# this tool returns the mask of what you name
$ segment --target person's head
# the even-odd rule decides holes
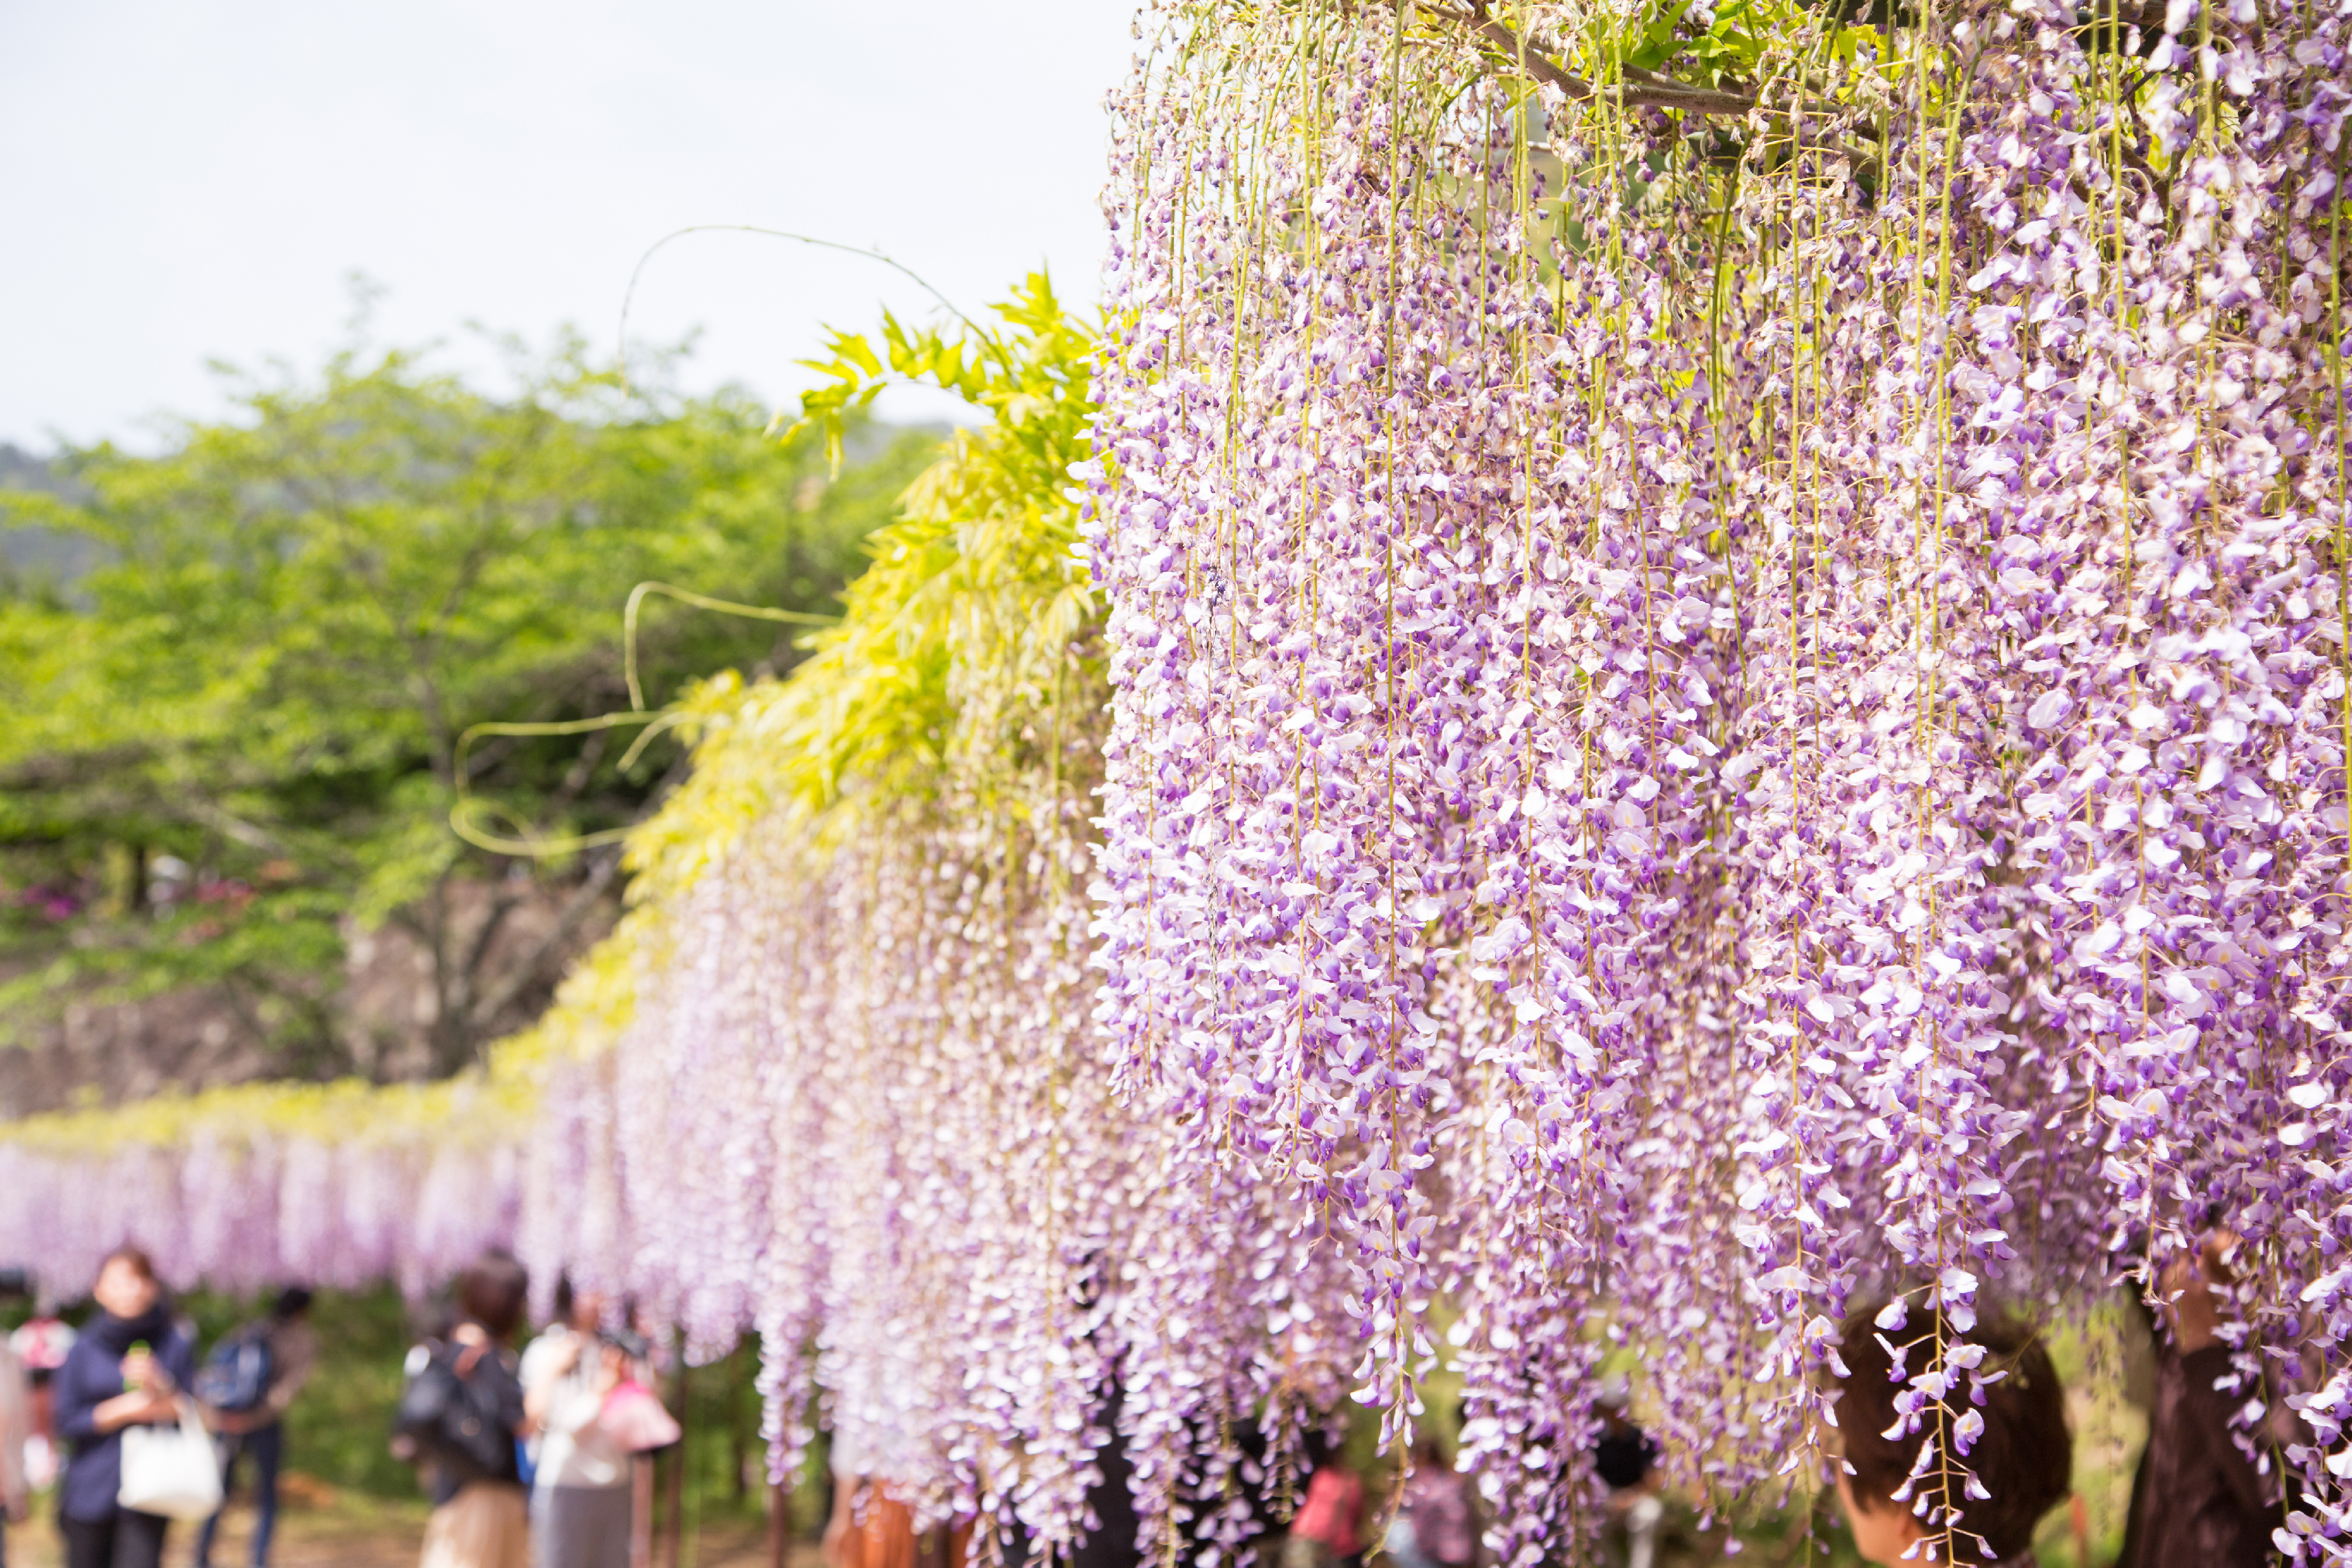
[[[278,1321],[291,1321],[305,1315],[312,1305],[313,1294],[308,1288],[299,1285],[289,1285],[280,1291],[273,1303],[271,1316]]]
[[[1309,1472],[1332,1461],[1339,1449],[1330,1433],[1320,1421],[1309,1424],[1302,1437],[1301,1449]]]
[[[1861,1555],[1878,1563],[1943,1562],[1971,1563],[2012,1558],[2029,1549],[2039,1519],[2071,1490],[2072,1447],[2062,1388],[2047,1352],[2031,1331],[2011,1320],[1990,1315],[1962,1333],[1938,1310],[1912,1306],[1898,1320],[1892,1309],[1870,1308],[1849,1320],[1838,1350],[1844,1366],[1835,1418],[1843,1453],[1838,1488]],[[1949,1394],[1906,1419],[1896,1409],[1910,1377],[1927,1370],[1939,1342],[1954,1364],[1976,1363]],[[1924,1444],[1932,1436],[1947,1455],[1973,1473],[1986,1496],[1979,1498],[1956,1479],[1946,1490],[1930,1481],[1911,1482]],[[1926,1498],[1927,1518],[1914,1512]]]
[[[477,1323],[495,1340],[509,1339],[521,1321],[528,1296],[528,1274],[511,1255],[495,1249],[483,1255],[460,1279],[457,1293],[458,1310],[463,1318]]]
[[[1605,1436],[1622,1436],[1631,1426],[1632,1385],[1630,1378],[1622,1372],[1606,1376],[1598,1386],[1593,1398],[1593,1408]]]
[[[92,1296],[100,1309],[117,1319],[130,1320],[142,1317],[153,1309],[161,1299],[161,1287],[151,1258],[141,1248],[127,1244],[116,1248],[102,1260],[92,1289]]]
[[[600,1292],[589,1289],[574,1291],[569,1310],[564,1315],[566,1322],[575,1331],[582,1333],[594,1333],[600,1329],[604,1317],[605,1299]]]

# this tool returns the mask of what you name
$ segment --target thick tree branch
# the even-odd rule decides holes
[[[1466,11],[1436,5],[1428,7],[1431,15],[1476,33],[1515,62],[1523,62],[1529,76],[1559,88],[1572,100],[1588,102],[1613,91],[1627,106],[1676,109],[1700,114],[1744,115],[1758,107],[1754,96],[1683,83],[1652,71],[1630,68],[1627,83],[1607,90],[1572,72],[1537,47],[1490,12],[1484,0],[1471,0]]]
[[[1681,82],[1660,72],[1636,67],[1624,68],[1625,80],[1614,88],[1601,88],[1571,71],[1491,13],[1486,0],[1469,0],[1465,9],[1433,4],[1426,7],[1432,16],[1476,34],[1488,47],[1535,79],[1556,87],[1573,100],[1587,102],[1613,95],[1625,106],[1677,110],[1701,116],[1743,117],[1762,107],[1779,115],[1793,110],[1827,121],[1850,118],[1850,111],[1836,104],[1814,101],[1783,106],[1766,103],[1755,94]],[[1799,138],[1803,143],[1865,163],[1875,162],[1876,153],[1843,142]]]
[[[595,858],[589,873],[561,910],[553,926],[511,971],[501,984],[485,997],[467,1022],[472,1028],[488,1028],[532,984],[551,959],[560,954],[611,882],[619,867],[622,854],[618,847]]]
[[[495,898],[468,945],[460,976],[460,984],[468,994],[472,989],[472,981],[486,961],[496,936],[507,919],[520,903],[520,900],[511,897]]]

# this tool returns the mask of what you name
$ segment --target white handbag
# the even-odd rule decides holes
[[[196,1521],[209,1518],[220,1510],[224,1498],[220,1463],[211,1438],[205,1429],[192,1400],[181,1399],[177,1426],[133,1426],[122,1429],[118,1502],[122,1508],[178,1520]]]

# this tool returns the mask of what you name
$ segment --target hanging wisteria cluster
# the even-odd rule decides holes
[[[822,1419],[836,1470],[881,1479],[928,1518],[972,1518],[983,1554],[1018,1539],[1060,1555],[1100,1526],[1108,1444],[1124,1448],[1153,1555],[1236,1548],[1302,1483],[1304,1436],[1342,1405],[1354,1344],[1344,1266],[1322,1241],[1315,1211],[1194,1158],[1181,1125],[1118,1094],[1097,1013],[1091,821],[1106,709],[1097,616],[1079,561],[1068,468],[1086,451],[1094,336],[1033,279],[975,355],[890,344],[894,370],[950,382],[991,416],[982,433],[947,447],[810,658],[782,682],[711,692],[693,776],[635,844],[641,902],[544,1031],[556,1037],[530,1162],[520,1249],[543,1287],[559,1274],[680,1326],[690,1355],[715,1354],[749,1327],[759,1333],[773,1466],[788,1473]],[[844,353],[842,379],[854,386],[878,356]]]
[[[1238,1543],[1255,1531],[1247,1498],[1298,1479],[1297,1440],[1344,1396],[1343,1275],[1302,1221],[1214,1171],[1180,1164],[1180,1142],[1118,1101],[1094,1021],[1081,744],[1035,768],[1014,768],[984,800],[961,768],[948,795],[860,816],[845,835],[786,806],[761,815],[714,868],[630,928],[632,1016],[610,1047],[549,1068],[529,1165],[520,1252],[543,1287],[560,1275],[680,1328],[690,1358],[718,1354],[756,1330],[775,1473],[795,1468],[821,1415],[836,1469],[883,1479],[927,1517],[985,1520],[984,1551],[1016,1537],[1065,1552],[1087,1534],[1112,1426],[1153,1492],[1153,1540]],[[1267,1406],[1267,1442],[1245,1461],[1224,1429]]]
[[[541,1112],[521,1253],[543,1280],[559,1271],[682,1327],[691,1354],[722,1352],[749,1325],[760,1332],[775,1466],[797,1463],[813,1380],[823,1388],[835,1464],[884,1478],[934,1514],[982,1515],[1066,1547],[1078,1538],[1113,1381],[1181,1363],[1188,1381],[1214,1380],[1242,1409],[1279,1383],[1279,1370],[1223,1365],[1224,1345],[1197,1342],[1185,1321],[1195,1260],[1171,1247],[1202,1194],[1169,1191],[1165,1142],[1143,1135],[1115,1105],[1090,1037],[1084,847],[1070,834],[1035,839],[898,818],[821,858],[785,823],[770,824],[666,913],[660,964],[640,978],[635,1016],[613,1051],[556,1070]],[[1138,1449],[1184,1457],[1190,1432],[1158,1428],[1145,1398],[1129,1398]],[[1233,1207],[1216,1223],[1246,1229],[1246,1208]],[[1254,1287],[1279,1301],[1288,1279]]]
[[[1252,1200],[1316,1206],[1350,1277],[1361,1394],[1400,1435],[1429,1366],[1428,1303],[1454,1305],[1472,1450],[1516,1561],[1533,1563],[1591,1500],[1570,1478],[1596,1358],[1636,1349],[1685,1484],[1725,1499],[1819,1452],[1821,1373],[1850,1309],[1906,1289],[1965,1325],[1987,1301],[2077,1299],[2225,1222],[2246,1245],[2240,1362],[2250,1452],[2301,1489],[2284,1544],[2311,1558],[2346,1553],[2341,1424],[2352,1414],[2352,1207],[2340,1143],[2347,1014],[2345,223],[2346,7],[2176,0],[2159,14],[2035,3],[1786,14],[1763,43],[1690,9],[1675,42],[1709,69],[1680,81],[1631,58],[1676,26],[1637,5],[1180,6],[1120,109],[1107,363],[1087,528],[1114,654],[1098,959],[1121,1088],[1177,1129],[1180,1162],[1224,1173]],[[1913,1352],[1909,1400],[1936,1446],[1972,1374],[1938,1342]],[[1936,1473],[1965,1485],[1965,1425]]]
[[[125,1242],[145,1248],[168,1284],[251,1294],[293,1282],[350,1289],[393,1280],[414,1300],[439,1288],[488,1248],[511,1245],[521,1204],[524,1136],[516,1096],[473,1086],[381,1089],[349,1083],[332,1088],[250,1086],[152,1106],[127,1118],[84,1112],[13,1124],[0,1148],[0,1258],[34,1268],[46,1301],[73,1300],[88,1289],[105,1254]]]

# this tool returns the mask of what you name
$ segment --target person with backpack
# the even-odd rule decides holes
[[[194,1391],[207,1427],[215,1433],[222,1455],[224,1497],[232,1487],[239,1460],[249,1455],[254,1462],[256,1517],[251,1549],[253,1568],[267,1568],[278,1510],[278,1480],[282,1451],[282,1421],[316,1362],[316,1339],[307,1321],[312,1292],[298,1284],[279,1292],[268,1317],[243,1326],[219,1342],[198,1374]],[[220,1512],[205,1521],[196,1541],[195,1568],[208,1568]]]
[[[179,1421],[178,1398],[195,1375],[193,1342],[175,1323],[151,1259],[136,1247],[123,1246],[104,1258],[91,1291],[99,1310],[85,1326],[54,1379],[55,1432],[71,1447],[59,1484],[58,1521],[65,1542],[67,1568],[160,1568],[169,1519],[120,1504],[124,1431],[133,1426],[170,1426]]]
[[[524,1315],[528,1276],[511,1255],[493,1250],[467,1270],[457,1286],[456,1321],[446,1332],[412,1349],[394,1424],[394,1452],[422,1466],[435,1503],[425,1534],[421,1568],[529,1568],[529,1543],[526,1495],[520,1478],[518,1440],[526,1424],[524,1394],[510,1342]]]

